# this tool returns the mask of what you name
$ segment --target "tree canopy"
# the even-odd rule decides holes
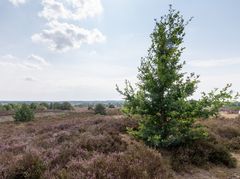
[[[146,57],[141,59],[141,64],[138,70],[138,82],[135,90],[129,81],[126,81],[126,87],[121,91],[117,85],[117,90],[124,96],[125,102],[123,111],[129,115],[141,115],[141,120],[138,129],[130,132],[134,135],[142,139],[148,144],[155,147],[166,147],[208,136],[201,126],[195,125],[195,120],[204,117],[206,118],[217,114],[219,108],[224,105],[227,101],[232,100],[234,97],[229,89],[231,85],[228,85],[221,90],[216,89],[208,93],[202,93],[202,98],[198,100],[193,100],[192,97],[197,88],[199,81],[199,76],[192,73],[188,74],[182,71],[185,61],[180,58],[184,50],[183,44],[185,35],[185,28],[192,19],[184,20],[183,16],[170,5],[169,12],[158,20],[155,20],[155,27],[151,36],[151,44]]]

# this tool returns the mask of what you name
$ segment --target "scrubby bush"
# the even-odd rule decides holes
[[[30,107],[32,110],[36,110],[38,106],[38,104],[36,103],[32,103],[31,102]]]
[[[226,118],[215,118],[217,119],[205,120],[201,121],[202,124],[207,128],[209,135],[211,138],[215,138],[218,142],[219,143],[223,144],[225,147],[232,151],[240,149],[240,127],[239,118],[232,119],[230,120]]]
[[[224,145],[208,140],[208,141],[204,140],[206,141],[201,140],[203,141],[194,141],[193,143],[189,143],[185,145],[178,146],[174,148],[171,149],[172,154],[171,161],[172,166],[174,170],[179,171],[185,169],[186,166],[190,165],[203,166],[209,163],[220,164],[224,165],[230,168],[232,168],[236,167],[236,159],[233,158],[230,153],[224,146]]]
[[[49,105],[49,109],[57,110],[55,109],[62,110],[72,110],[73,108],[74,107],[70,104],[72,103],[66,102],[61,103],[57,102],[53,102],[55,103],[50,103]]]
[[[96,104],[94,110],[96,115],[97,114],[106,115],[106,109],[104,105],[102,104]]]
[[[92,105],[88,105],[88,110],[93,110],[94,109]]]
[[[11,112],[15,111],[21,107],[21,104],[16,104],[10,103],[8,104],[0,104],[0,111],[7,111]]]
[[[46,111],[48,108],[46,106],[42,105],[39,104],[39,106],[38,104],[36,110],[39,111]]]
[[[127,150],[123,152],[114,153],[106,155],[100,153],[95,155],[87,162],[83,164],[75,162],[70,162],[68,166],[69,166],[69,174],[65,171],[60,171],[59,174],[61,176],[67,176],[67,178],[83,178],[116,179],[120,179],[124,178],[128,179],[137,178],[142,179],[147,178],[145,179],[152,178],[170,178],[165,168],[165,166],[161,156],[158,152],[150,149],[143,145],[134,144],[129,146]]]
[[[30,107],[28,105],[24,104],[23,104],[20,109],[18,109],[15,113],[14,117],[15,121],[25,122],[30,121],[34,119],[34,113]]]
[[[109,103],[108,108],[115,108],[115,105],[111,104],[110,105]]]
[[[63,102],[61,106],[61,109],[64,110],[72,110],[73,109],[72,105],[68,102]]]
[[[49,104],[45,102],[43,102],[38,105],[45,107],[47,109],[49,109]]]
[[[124,151],[126,148],[126,143],[122,141],[120,136],[116,134],[110,134],[106,133],[97,135],[92,135],[91,133],[85,132],[79,137],[79,141],[78,141],[81,147],[82,148],[87,150],[88,151],[97,151],[103,153],[107,153]]]
[[[12,179],[40,179],[42,175],[46,168],[43,162],[37,155],[29,153],[30,154],[25,154],[24,157],[15,164],[10,171],[7,178]]]

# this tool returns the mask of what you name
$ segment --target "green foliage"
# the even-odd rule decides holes
[[[231,103],[230,103],[224,106],[226,108],[230,110],[237,111],[239,111],[240,109],[240,102],[233,102]]]
[[[108,108],[115,108],[115,105],[111,104],[110,105],[109,103]]]
[[[148,51],[148,55],[144,58],[142,58],[138,76],[139,81],[136,85],[137,89],[133,88],[129,81],[126,81],[126,86],[124,90],[116,89],[125,97],[125,102],[123,111],[129,115],[140,115],[142,119],[140,122],[138,130],[130,131],[134,136],[144,140],[149,145],[156,147],[167,147],[180,144],[207,137],[207,134],[200,125],[193,125],[198,117],[208,117],[217,114],[219,108],[223,106],[227,101],[232,99],[232,93],[229,89],[230,85],[221,90],[215,90],[207,94],[203,93],[201,99],[196,101],[190,99],[197,87],[199,77],[193,73],[187,76],[182,70],[185,61],[181,62],[180,58],[184,48],[182,45],[185,34],[184,30],[186,26],[191,20],[185,21],[178,11],[175,11],[170,5],[169,13],[157,21],[153,32],[151,36],[152,43]]]
[[[25,122],[30,121],[34,119],[34,113],[30,107],[28,105],[24,104],[23,104],[20,109],[18,109],[15,113],[14,117],[15,121]]]
[[[49,109],[49,104],[45,102],[43,102],[38,105],[45,107],[47,109]]]
[[[72,103],[66,102],[61,103],[57,102],[53,102],[55,103],[50,103],[49,105],[49,109],[53,109],[56,110],[54,109],[63,110],[73,110],[73,106],[70,104]]]
[[[68,102],[63,102],[61,108],[63,110],[72,110],[73,109],[72,105]]]
[[[36,110],[38,106],[36,103],[32,103],[31,102],[30,107],[32,110]]]
[[[8,104],[0,105],[0,111],[12,111],[10,112],[15,111],[21,107],[21,104],[15,104],[12,103]]]
[[[96,115],[97,114],[106,115],[106,109],[104,105],[102,104],[96,104],[94,110]]]

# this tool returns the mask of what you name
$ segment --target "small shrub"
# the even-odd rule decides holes
[[[37,155],[29,153],[30,154],[26,154],[22,159],[17,162],[15,166],[10,170],[9,175],[7,178],[12,179],[40,179],[42,175],[46,168],[43,162]]]
[[[240,150],[240,136],[236,137],[230,140],[227,140],[226,145],[230,150]]]
[[[72,103],[67,102],[63,102],[61,106],[61,109],[64,110],[72,110],[73,108],[71,104]]]
[[[36,103],[32,103],[31,102],[30,107],[32,110],[36,110],[38,106]]]
[[[84,163],[72,162],[68,164],[71,176],[68,178],[83,178],[114,179],[119,179],[124,178],[129,179],[160,178],[169,178],[160,154],[156,151],[150,149],[143,145],[134,144],[130,145],[126,151],[118,153],[114,153],[106,155],[100,153],[95,155],[91,159]]]
[[[229,151],[224,147],[220,145],[214,145],[212,146],[214,150],[212,150],[209,154],[209,158],[208,156],[209,161],[215,164],[222,164],[230,168],[235,168],[237,164],[237,163],[236,159],[232,157]]]
[[[57,174],[57,178],[60,179],[69,179],[70,177],[66,169],[64,169],[60,170]]]
[[[46,109],[50,109],[48,108],[50,107],[48,103],[44,102],[43,102],[38,105],[45,107]]]
[[[93,106],[89,105],[88,108],[88,110],[93,110]]]
[[[116,107],[112,104],[110,104],[109,103],[108,108],[114,108]]]
[[[218,131],[218,132],[220,136],[225,138],[230,139],[240,136],[240,132],[238,128],[230,127],[221,127],[223,128],[219,128]]]
[[[223,145],[211,142],[212,141],[195,141],[194,143],[181,146],[176,147],[178,148],[173,149],[173,154],[171,159],[171,163],[174,170],[178,171],[182,170],[187,166],[192,164],[196,166],[203,166],[210,162],[216,164],[222,164],[230,168],[232,168],[236,167],[236,160],[232,157],[230,153]]]
[[[72,110],[73,108],[74,107],[70,104],[72,103],[66,102],[61,103],[57,102],[53,102],[55,103],[50,103],[48,109],[59,110]]]
[[[30,107],[25,104],[23,104],[20,109],[17,110],[14,116],[15,121],[25,122],[30,121],[34,119],[34,113]]]
[[[106,114],[106,109],[104,105],[102,104],[96,104],[95,109],[94,107],[95,114],[107,115]]]
[[[78,143],[79,142],[80,147],[87,150],[88,151],[97,151],[101,153],[105,153],[118,152],[126,150],[126,143],[123,141],[122,141],[120,136],[115,134],[111,134],[105,133],[97,135],[93,135],[87,131],[80,136]]]
[[[46,111],[47,110],[46,106],[42,105],[38,105],[36,109],[38,111]]]

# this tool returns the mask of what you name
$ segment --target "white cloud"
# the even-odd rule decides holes
[[[11,2],[14,6],[18,6],[18,5],[26,3],[26,0],[9,0],[9,2]]]
[[[195,67],[209,68],[214,67],[222,67],[232,65],[239,65],[240,63],[240,59],[221,59],[217,60],[200,60],[190,61],[188,64]]]
[[[24,80],[28,82],[32,82],[37,81],[35,78],[31,77],[25,77]]]
[[[42,0],[43,9],[39,14],[39,16],[46,18],[48,20],[64,19],[79,20],[84,19],[88,17],[93,17],[101,14],[103,10],[103,8],[100,0]]]
[[[88,30],[72,24],[65,23],[61,23],[57,21],[52,21],[47,24],[49,28],[42,31],[41,33],[35,34],[32,37],[32,41],[38,43],[44,43],[48,44],[49,49],[53,50],[54,51],[66,51],[70,49],[79,48],[83,42],[84,43],[91,44],[96,43],[103,42],[105,41],[105,37],[98,29]]]
[[[30,69],[37,69],[39,70],[47,66],[49,66],[49,63],[44,59],[43,58],[36,55],[31,55],[29,56],[25,59],[21,59],[12,55],[7,55],[0,57],[0,65],[3,66],[10,66],[19,68]]]

